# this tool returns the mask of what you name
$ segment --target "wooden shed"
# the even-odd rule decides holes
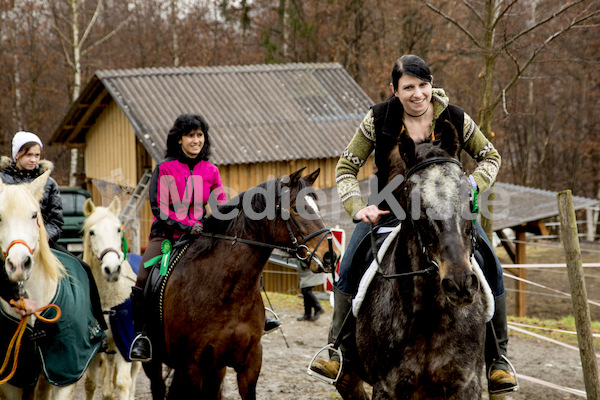
[[[335,186],[335,166],[340,155],[373,102],[343,68],[337,63],[203,67],[159,68],[97,71],[67,113],[50,140],[50,145],[64,145],[68,148],[79,148],[83,155],[86,186],[96,204],[107,204],[118,194],[125,205],[143,185],[144,173],[151,170],[164,157],[166,136],[176,117],[182,113],[200,113],[208,120],[213,143],[211,161],[219,167],[224,185],[237,194],[268,179],[285,175],[306,166],[309,171],[320,168],[321,174],[315,185],[322,188]],[[146,200],[138,215],[141,248],[146,244],[152,216]],[[272,284],[285,292],[297,283],[293,278],[284,275]],[[366,178],[372,174],[372,160],[362,169],[360,179]],[[283,272],[290,272],[286,267],[277,267]]]

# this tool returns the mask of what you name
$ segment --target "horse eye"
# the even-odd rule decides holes
[[[90,230],[89,233],[90,236],[93,236],[95,234],[93,230]]]
[[[118,228],[117,232],[120,233],[121,233],[122,229],[121,231],[121,228]]]
[[[37,211],[33,213],[32,218],[33,219],[37,219],[38,215],[38,212]]]

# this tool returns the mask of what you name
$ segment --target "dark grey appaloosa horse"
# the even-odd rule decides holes
[[[456,158],[460,149],[456,137],[437,146],[430,143],[417,145],[406,135],[400,137],[400,149],[392,152],[390,177],[406,171],[406,181],[396,190],[395,195],[407,215],[396,237],[390,243],[388,252],[383,256],[359,310],[356,322],[356,338],[360,366],[338,382],[337,388],[345,399],[367,399],[361,379],[373,385],[373,399],[457,399],[471,400],[481,398],[481,374],[484,361],[485,323],[484,300],[478,277],[471,264],[473,223],[468,217],[468,183],[461,166]]]

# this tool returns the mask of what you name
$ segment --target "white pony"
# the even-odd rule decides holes
[[[83,260],[90,265],[94,277],[97,285],[103,310],[108,311],[113,307],[121,304],[129,298],[131,291],[131,286],[135,284],[136,276],[127,260],[124,260],[124,254],[122,250],[122,225],[118,216],[120,211],[120,201],[116,196],[108,207],[96,207],[90,198],[84,203],[84,213],[87,218],[83,225],[84,237]],[[85,387],[88,400],[94,397],[100,365],[102,368],[103,376],[102,399],[113,399],[115,389],[119,400],[134,400],[136,379],[140,368],[140,362],[129,362],[124,359],[117,347],[111,329],[107,332],[109,347],[108,353],[99,353],[88,369],[86,376]]]
[[[15,185],[7,185],[0,182],[0,245],[5,261],[4,267],[9,279],[15,282],[23,282],[23,286],[30,299],[34,300],[38,307],[47,306],[53,299],[58,287],[59,282],[66,272],[64,267],[50,249],[46,231],[44,226],[39,204],[44,192],[44,188],[51,171],[49,170],[30,183]],[[35,391],[35,398],[59,400],[71,399],[74,393],[75,383],[64,387],[54,386],[48,383],[41,373]],[[7,383],[0,385],[0,399],[21,399],[24,395],[23,390]],[[13,307],[5,301],[0,298],[0,306],[5,314],[16,319],[21,319],[20,315],[14,311]],[[28,318],[28,325],[32,327],[37,317],[33,315]],[[20,359],[19,362],[37,362],[37,360],[24,360]]]

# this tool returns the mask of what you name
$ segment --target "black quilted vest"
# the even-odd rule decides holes
[[[375,155],[375,164],[377,168],[376,175],[378,179],[378,191],[383,190],[388,179],[389,168],[388,161],[390,152],[397,143],[402,127],[403,107],[398,97],[394,96],[383,102],[377,104],[372,107],[373,113],[376,142]],[[464,148],[463,126],[464,128],[464,111],[458,107],[453,105],[449,105],[437,119],[434,130],[435,136],[434,144],[440,144],[441,140],[444,135],[455,135],[449,123],[453,125],[459,135],[460,149]]]

